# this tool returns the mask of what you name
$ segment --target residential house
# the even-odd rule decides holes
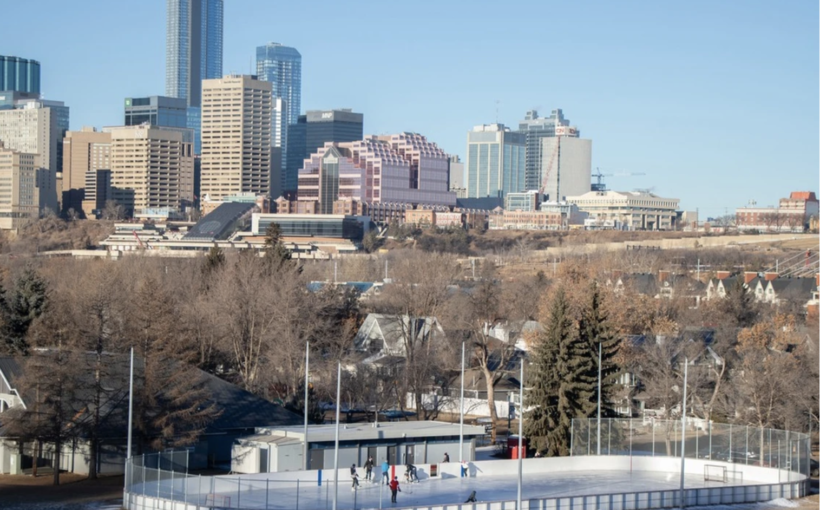
[[[541,333],[545,331],[543,327],[539,322],[530,320],[522,320],[518,321],[503,321],[487,329],[489,335],[508,344],[513,344],[516,349],[526,352],[530,351],[530,346],[534,339]]]
[[[765,297],[764,301],[779,306],[787,304],[798,304],[804,307],[808,305],[818,290],[818,277],[812,278],[778,278],[768,281],[765,287]]]
[[[394,315],[370,313],[366,318],[357,333],[354,343],[354,348],[357,352],[367,355],[365,362],[371,362],[389,356],[402,358],[406,356],[406,341],[421,342],[434,341],[445,337],[444,329],[435,317],[421,317],[415,318],[405,315]]]
[[[260,426],[300,424],[303,418],[278,405],[256,396],[226,381],[198,369],[193,369],[192,375],[197,391],[208,397],[202,406],[213,406],[214,414],[205,426],[197,442],[189,447],[188,464],[191,469],[229,465],[231,461],[231,449],[233,441]],[[99,412],[101,419],[99,428],[100,444],[97,461],[97,469],[99,474],[118,474],[123,472],[128,428],[128,376],[130,368],[127,355],[104,353],[102,362],[105,369]],[[23,358],[11,357],[0,357],[0,473],[19,474],[33,465],[33,445],[25,442],[21,445],[17,438],[9,435],[6,427],[9,413],[19,407],[27,409],[35,405],[36,394],[18,389],[18,384],[26,374],[27,364]],[[89,474],[91,450],[88,433],[80,432],[63,446],[59,453],[61,469],[80,474]],[[63,403],[78,410],[66,427],[82,430],[82,424],[94,410],[89,402],[95,402],[89,395],[92,385],[80,385],[87,389],[70,393],[72,401]],[[93,380],[97,353],[88,353],[79,357],[79,361],[89,368],[81,371],[78,380]],[[57,453],[53,444],[43,444],[39,465],[51,465]],[[144,375],[142,362],[138,357],[135,361],[135,392],[139,393]],[[135,436],[134,453],[145,452],[151,437],[142,442]],[[174,371],[179,364],[169,361],[169,368]],[[166,397],[158,394],[159,401]]]

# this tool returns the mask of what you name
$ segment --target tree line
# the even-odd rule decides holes
[[[23,259],[9,261],[3,269],[4,290],[0,294],[0,337],[4,351],[31,364],[21,387],[39,403],[37,413],[18,418],[29,439],[56,442],[78,410],[59,408],[66,401],[80,401],[86,433],[95,445],[105,420],[100,402],[117,397],[126,385],[107,356],[125,356],[132,346],[142,362],[137,414],[140,447],[148,449],[190,444],[219,410],[200,405],[207,400],[191,371],[199,368],[317,421],[323,418],[318,402],[335,400],[335,366],[341,362],[346,368],[342,383],[344,405],[404,410],[410,395],[420,419],[438,418],[441,410],[425,401],[424,394],[447,395],[460,367],[461,345],[465,346],[469,366],[481,375],[491,406],[494,440],[500,421],[496,413],[494,388],[516,363],[526,359],[526,433],[535,447],[550,456],[567,454],[571,419],[594,416],[597,405],[598,345],[602,351],[602,399],[605,416],[614,416],[617,408],[633,408],[639,391],[648,408],[661,409],[671,418],[680,400],[683,357],[721,359],[723,364],[703,363],[690,376],[688,409],[696,416],[719,421],[801,430],[817,425],[817,398],[802,381],[817,376],[817,319],[757,305],[738,282],[726,298],[700,304],[682,299],[654,299],[629,288],[619,291],[612,284],[612,269],[620,255],[567,258],[559,266],[513,275],[485,260],[473,273],[452,255],[414,250],[393,251],[381,257],[342,259],[368,267],[367,273],[379,274],[388,260],[391,283],[365,299],[346,287],[327,285],[309,292],[308,282],[328,273],[328,263],[292,260],[273,228],[262,256],[252,251],[226,252],[214,248],[204,257],[178,260],[135,255],[121,260]],[[391,333],[404,355],[398,366],[377,366],[361,363],[371,353],[356,349],[356,334],[368,313],[380,313],[399,326]],[[540,322],[544,331],[526,337],[528,356],[490,335],[490,325],[531,320]],[[304,410],[305,345],[311,348],[311,406]],[[444,334],[420,335],[420,318],[435,318]],[[709,351],[693,332],[710,331]],[[640,386],[625,384],[625,373],[640,379]],[[172,396],[163,391],[171,386],[178,392]]]

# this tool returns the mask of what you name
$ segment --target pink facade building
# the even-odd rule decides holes
[[[379,203],[405,204],[409,206],[423,205],[440,206],[455,206],[456,194],[449,191],[449,158],[445,152],[421,135],[413,133],[404,133],[396,135],[368,136],[363,140],[352,142],[328,142],[306,160],[298,176],[298,202],[316,202],[316,212],[323,214],[332,214],[334,202],[341,200],[355,200],[370,204]]]

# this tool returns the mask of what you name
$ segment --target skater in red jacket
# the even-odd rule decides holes
[[[394,476],[393,480],[391,481],[389,485],[391,492],[391,503],[397,503],[396,497],[397,499],[397,492],[401,492],[398,479]]]

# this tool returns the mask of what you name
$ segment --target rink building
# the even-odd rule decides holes
[[[352,465],[363,466],[370,455],[379,466],[386,459],[390,465],[441,463],[445,453],[449,454],[451,462],[459,462],[459,424],[431,421],[402,421],[392,422],[344,424],[340,425],[339,467],[344,469]],[[294,471],[301,470],[304,440],[304,428],[300,426],[257,428],[254,435],[236,440],[233,447],[231,471],[235,473],[256,473]],[[313,470],[334,468],[335,424],[309,425],[308,438],[308,469]],[[472,462],[475,458],[476,438],[485,435],[484,427],[464,424],[464,459]]]

